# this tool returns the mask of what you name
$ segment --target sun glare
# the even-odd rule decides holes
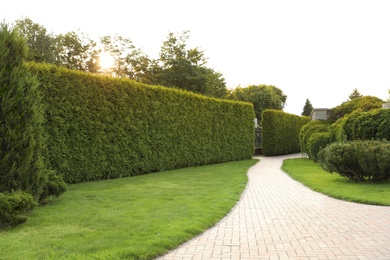
[[[110,54],[103,52],[100,56],[100,63],[101,69],[106,70],[112,67],[113,67],[114,63],[114,59]]]

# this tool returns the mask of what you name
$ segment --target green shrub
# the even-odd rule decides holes
[[[374,109],[367,112],[362,112],[361,110],[357,110],[350,114],[345,120],[343,127],[343,135],[347,138],[345,139],[351,141],[356,140],[370,140],[374,139],[381,140],[383,139],[390,140],[390,109]]]
[[[45,110],[44,132],[48,134],[45,154],[51,168],[62,175],[67,183],[75,183],[84,181],[132,176],[184,167],[217,163],[251,158],[254,150],[254,116],[253,105],[248,103],[210,98],[180,90],[142,84],[132,80],[107,77],[69,70],[45,64],[28,63],[24,66],[36,75],[41,83],[42,99]]]
[[[342,134],[345,138],[345,141],[352,141],[354,140],[355,132],[355,123],[358,117],[363,113],[362,110],[359,109],[352,112],[352,113],[345,117],[344,122],[342,126]]]
[[[320,150],[321,150],[327,146],[331,141],[331,137],[329,132],[316,132],[311,135],[308,139],[306,146],[307,151],[309,158],[316,162],[318,160],[317,156]]]
[[[264,110],[262,116],[262,149],[264,154],[268,156],[288,154],[292,153],[296,153],[300,151],[299,136],[300,131],[302,126],[310,121],[310,117],[303,117],[290,114],[277,110]]]
[[[319,152],[318,156],[318,160],[321,166],[326,170],[330,172],[336,172],[340,175],[359,182],[367,181],[378,182],[390,180],[390,142],[384,141],[351,141],[353,142],[337,143],[331,144]]]
[[[12,227],[22,223],[26,221],[27,217],[25,213],[31,210],[37,205],[32,195],[28,193],[20,191],[18,191],[11,193],[0,193],[0,228]]]
[[[344,134],[343,128],[346,121],[349,115],[347,115],[343,117],[338,119],[338,120],[329,126],[330,136],[330,142],[341,142],[346,141],[346,137]]]
[[[380,99],[376,97],[370,96],[362,96],[364,97],[359,97],[343,103],[340,105],[331,109],[330,114],[329,120],[330,122],[334,122],[338,119],[343,117],[346,115],[350,114],[354,111],[359,109],[364,112],[369,111],[373,109],[377,109],[382,107],[383,101]]]
[[[327,121],[319,120],[312,120],[303,126],[300,131],[299,134],[300,150],[302,154],[306,153],[309,157],[310,159],[311,154],[309,153],[308,142],[310,137],[315,133],[328,133],[329,131],[329,124]]]
[[[46,165],[44,156],[45,136],[42,126],[44,119],[44,112],[41,101],[41,95],[37,80],[22,65],[27,52],[24,40],[18,35],[16,30],[9,30],[8,25],[0,24],[0,170],[0,192],[5,193],[9,193],[18,190],[29,193],[38,201],[48,181],[48,177],[47,172],[51,169]],[[57,176],[56,180],[62,179]]]
[[[354,125],[354,134],[353,138],[358,140],[362,140],[379,139],[377,140],[385,139],[390,140],[390,109],[376,109],[368,112],[363,113],[358,116]]]

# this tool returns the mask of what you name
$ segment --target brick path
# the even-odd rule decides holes
[[[162,260],[173,259],[181,260],[200,259],[299,259],[390,259],[390,207],[373,206],[347,202],[330,198],[307,188],[298,182],[294,181],[280,169],[283,159],[293,156],[279,156],[275,157],[260,157],[261,161],[248,170],[249,181],[245,191],[237,205],[228,215],[212,228],[158,259]]]

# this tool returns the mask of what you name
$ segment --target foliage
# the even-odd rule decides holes
[[[169,33],[167,40],[163,42],[160,53],[158,62],[161,66],[157,73],[153,83],[186,90],[196,93],[219,97],[225,97],[226,93],[226,85],[221,73],[217,73],[205,66],[206,62],[203,51],[199,50],[199,48],[187,49],[187,42],[189,38],[189,31],[185,31],[180,35],[176,35],[172,33]]]
[[[67,183],[136,175],[190,166],[216,163],[251,158],[253,154],[254,123],[253,105],[240,102],[214,99],[175,89],[144,85],[134,81],[102,76],[64,69],[49,65],[31,63],[25,65],[30,71],[36,73],[41,83],[44,98],[43,102],[47,108],[45,116],[44,132],[50,133],[47,140],[47,153],[51,167],[63,175]]]
[[[355,88],[353,92],[349,95],[349,99],[352,100],[356,98],[359,98],[364,96]]]
[[[347,119],[349,115],[342,117],[335,122],[329,126],[330,142],[339,142],[346,141],[343,130],[345,120]]]
[[[313,150],[309,148],[309,140],[312,135],[318,133],[328,133],[329,129],[329,123],[325,121],[321,120],[312,120],[306,124],[302,127],[299,133],[299,136],[300,150],[302,154],[306,153],[311,159],[316,155],[310,153],[310,150]]]
[[[310,116],[312,111],[313,111],[313,107],[309,99],[306,99],[305,106],[304,104],[303,110],[301,114],[303,116]]]
[[[50,206],[38,207],[25,225],[17,229],[0,231],[1,258],[10,259],[154,259],[204,231],[215,224],[228,213],[240,197],[247,183],[247,170],[258,161],[251,159],[242,161],[188,168],[134,177],[69,185],[68,192],[54,201]]]
[[[16,191],[11,193],[0,193],[0,228],[4,228],[13,227],[18,225],[24,223],[27,219],[26,213],[34,208],[38,204],[34,200],[33,196],[29,193],[24,192],[20,191]]]
[[[169,33],[166,41],[162,43],[161,51],[158,59],[151,59],[139,49],[134,46],[131,40],[118,35],[100,37],[100,45],[85,34],[78,32],[70,32],[58,35],[48,34],[46,28],[27,18],[15,21],[15,27],[21,32],[29,47],[28,61],[45,62],[68,68],[99,74],[103,74],[121,78],[130,78],[146,84],[161,85],[169,87],[182,89],[209,96],[221,98],[225,98],[227,90],[225,80],[222,74],[206,66],[206,59],[203,52],[197,48],[187,49],[187,43],[189,36],[189,32],[185,31],[180,35]],[[112,68],[102,68],[100,62],[102,53],[109,53],[115,61]]]
[[[326,170],[330,172],[335,172],[352,180],[360,182],[368,181],[377,182],[386,181],[390,180],[390,142],[382,141],[350,141],[352,142],[340,143],[333,143],[318,153],[318,159],[321,166]]]
[[[75,69],[83,71],[88,71],[89,67],[94,73],[94,67],[91,62],[98,55],[98,51],[94,50],[96,43],[87,36],[82,34],[80,35],[75,32],[67,32],[69,33],[58,35],[57,39],[61,48],[61,50],[58,56],[58,64],[65,67],[69,69]]]
[[[289,176],[305,185],[313,190],[327,195],[334,198],[361,203],[373,205],[377,205],[390,206],[390,182],[382,183],[357,183],[337,174],[330,174],[321,168],[319,164],[308,159],[300,158],[295,158],[293,159],[287,159],[283,161],[282,169],[289,174]]]
[[[237,100],[252,103],[254,107],[256,117],[261,123],[262,116],[262,112],[267,109],[282,110],[286,102],[287,96],[283,94],[283,92],[279,89],[274,86],[262,85],[252,85],[245,88],[238,87],[231,92],[229,96],[229,99]]]
[[[365,112],[374,109],[381,108],[382,106],[383,101],[380,99],[376,97],[370,96],[365,96],[361,97],[358,97],[346,102],[342,103],[342,104],[331,109],[329,121],[334,122],[338,119],[353,112],[354,111],[360,109]]]
[[[380,140],[385,139],[390,140],[390,109],[375,109],[367,112],[362,112],[361,110],[357,110],[352,113],[344,120],[343,127],[342,131],[347,140],[351,141],[354,140],[367,140],[376,139]]]
[[[329,132],[315,132],[311,134],[307,140],[306,149],[310,159],[312,159],[316,163],[318,159],[317,156],[319,152],[320,151],[328,145],[331,141],[331,137]]]
[[[299,138],[299,134],[302,126],[306,125],[310,120],[310,118],[298,116],[286,113],[282,111],[274,110],[270,110],[268,109],[263,111],[262,132],[262,149],[264,154],[268,156],[280,155],[292,153],[296,153],[300,151]]]
[[[15,20],[14,27],[20,34],[25,40],[28,47],[28,54],[26,58],[27,61],[43,62],[55,64],[58,64],[58,57],[60,49],[58,43],[57,38],[53,35],[48,33],[46,28],[39,24],[34,22],[29,18]]]
[[[390,140],[390,109],[376,109],[361,114],[357,118],[353,127],[353,140],[365,140],[376,139],[381,140],[385,139]]]
[[[30,18],[15,20],[14,26],[25,40],[28,47],[28,54],[26,58],[27,61],[42,62],[63,66],[67,68],[97,73],[100,67],[98,63],[98,56],[101,51],[97,48],[97,44],[86,35],[82,33],[70,32],[64,34],[56,35],[48,33],[46,28],[38,23],[34,23]]]
[[[42,126],[44,119],[43,115],[44,111],[41,102],[41,94],[38,88],[38,82],[22,65],[27,53],[25,42],[18,34],[16,29],[10,30],[6,24],[1,24],[0,27],[0,170],[0,193],[10,193],[11,195],[5,195],[4,200],[9,202],[13,205],[10,201],[20,197],[24,198],[27,196],[17,194],[13,195],[13,191],[20,191],[24,193],[29,193],[36,201],[40,201],[45,197],[53,195],[58,195],[65,190],[64,184],[60,177],[54,172],[49,173],[50,169],[45,160],[45,136]],[[50,187],[56,184],[59,188],[54,192]],[[18,206],[7,206],[9,210],[14,210]],[[19,213],[8,212],[9,217]],[[8,221],[6,218],[0,218],[0,222],[3,220]],[[26,210],[31,207],[25,207]]]

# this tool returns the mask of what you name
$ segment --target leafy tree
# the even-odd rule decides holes
[[[30,50],[28,54],[27,60],[38,62],[45,62],[74,69],[96,73],[102,73],[117,77],[124,77],[132,79],[148,84],[156,84],[183,89],[213,97],[225,98],[227,92],[225,80],[221,74],[206,66],[206,59],[203,52],[199,48],[187,49],[187,43],[189,32],[185,31],[180,35],[169,33],[167,40],[163,42],[158,60],[152,60],[139,49],[134,46],[131,40],[118,35],[101,37],[99,46],[85,34],[70,32],[56,36],[47,33],[47,29],[37,23],[33,23],[30,18],[16,21],[16,26],[25,39]],[[112,56],[114,60],[112,68],[102,68],[100,64],[100,57],[104,52]]]
[[[203,73],[201,73],[200,67],[206,63],[203,52],[198,50],[197,48],[188,50],[186,49],[187,45],[186,42],[189,38],[187,30],[181,36],[177,36],[170,32],[167,40],[163,42],[159,56],[159,60],[162,66],[162,70],[158,78],[159,84],[169,87],[173,87],[187,90],[198,93],[205,93],[206,78]]]
[[[42,62],[57,64],[57,60],[59,52],[58,43],[56,36],[48,33],[45,27],[34,22],[28,18],[15,20],[14,27],[24,39],[29,50],[26,59],[27,61]]]
[[[161,64],[161,68],[159,72],[155,74],[155,83],[170,87],[182,89],[210,96],[223,97],[226,95],[226,85],[221,73],[216,72],[211,69],[206,67],[206,59],[203,52],[199,48],[187,49],[187,41],[189,38],[189,31],[185,31],[180,35],[176,35],[172,33],[169,33],[167,40],[163,42],[159,57],[158,64]]]
[[[356,98],[362,97],[363,95],[355,88],[351,94],[349,96],[349,100],[352,100]]]
[[[252,85],[245,88],[238,87],[231,92],[228,99],[238,100],[252,103],[254,106],[256,117],[261,122],[262,112],[263,110],[267,109],[282,110],[286,102],[287,96],[279,89],[274,86],[264,85]]]
[[[203,72],[206,77],[206,90],[205,95],[214,97],[219,98],[226,98],[227,94],[227,91],[225,79],[224,79],[222,74],[213,70],[213,69],[202,67]]]
[[[117,77],[128,77],[132,78],[131,72],[131,68],[129,65],[128,58],[131,53],[135,48],[131,40],[122,37],[118,35],[113,36],[105,36],[100,39],[103,46],[103,52],[104,52],[110,55],[114,58],[114,62],[113,67],[109,69],[109,70],[105,72]]]
[[[310,101],[308,100],[310,99],[306,99],[306,100],[305,104],[303,108],[303,112],[300,114],[303,116],[310,116],[313,109],[313,107]]]
[[[75,32],[69,32],[63,35],[61,33],[57,38],[59,46],[61,50],[58,56],[58,64],[66,67],[70,69],[74,69],[83,71],[96,70],[96,62],[93,61],[96,60],[98,51],[96,49],[96,43],[84,34],[79,35]]]

